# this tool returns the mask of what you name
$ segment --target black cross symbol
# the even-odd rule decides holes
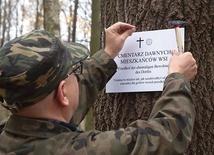
[[[136,41],[139,42],[139,48],[141,48],[141,42],[145,41],[142,39],[141,38],[141,37]]]

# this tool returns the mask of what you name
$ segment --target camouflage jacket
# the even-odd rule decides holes
[[[74,131],[69,124],[56,122],[49,120],[42,120],[11,116],[8,121],[3,131],[0,136],[0,155],[5,154],[21,154],[43,155],[54,154],[59,155],[63,154],[80,155],[102,155],[113,155],[124,154],[128,155],[153,154],[157,155],[160,154],[173,155],[182,153],[186,150],[191,139],[195,117],[195,113],[194,109],[193,100],[191,96],[190,85],[189,81],[182,75],[177,73],[175,73],[168,76],[165,81],[162,96],[156,103],[148,120],[137,120],[125,128],[103,132],[95,130],[83,132]],[[101,85],[95,89],[97,91],[105,85],[106,81],[102,81],[101,77],[107,80],[114,71],[110,71],[105,69],[104,65],[102,70],[99,74],[100,81],[96,82],[79,79],[83,84],[91,85],[92,91],[94,88],[94,84]],[[97,64],[89,67],[95,67],[99,64],[97,59]],[[116,64],[112,63],[112,67]]]
[[[79,125],[97,98],[98,92],[102,90],[105,86],[109,79],[113,76],[116,71],[117,66],[115,62],[107,53],[102,50],[101,50],[97,52],[89,59],[84,60],[83,67],[83,73],[77,77],[78,79],[80,95],[79,98],[79,102],[78,107],[73,116],[70,122],[70,124],[77,126]]]

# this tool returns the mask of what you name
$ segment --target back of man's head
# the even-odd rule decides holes
[[[64,79],[67,75],[69,68],[76,63],[88,57],[88,51],[86,47],[80,44],[74,43],[62,43],[57,36],[49,32],[41,30],[36,30],[31,32],[20,37],[14,39],[5,44],[0,50],[0,101],[2,105],[8,109],[16,109],[34,104],[40,101],[56,88],[60,81]]]

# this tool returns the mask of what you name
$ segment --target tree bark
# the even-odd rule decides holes
[[[74,3],[75,3],[74,10],[73,22],[73,26],[72,37],[72,41],[75,42],[76,40],[76,29],[77,17],[77,13],[79,0],[75,0]]]
[[[39,18],[41,15],[41,13],[39,11],[39,0],[36,0],[36,15],[35,28],[36,30],[39,29]]]
[[[1,38],[1,45],[0,46],[4,46],[3,45],[5,41],[6,26],[7,12],[6,10],[8,5],[7,4],[6,0],[4,0],[4,4],[3,15],[2,23]]]
[[[2,24],[2,0],[0,0],[0,28]]]
[[[10,30],[11,26],[11,19],[12,21],[11,17],[12,13],[12,8],[11,1],[8,1],[8,7],[7,20],[8,25],[7,28],[7,40],[10,40],[10,34],[11,28]]]
[[[91,33],[91,38],[90,47],[91,55],[92,55],[97,51],[100,49],[100,28],[101,24],[100,13],[100,0],[92,0],[92,16]]]
[[[91,4],[92,12],[91,33],[90,50],[90,55],[92,55],[97,51],[100,49],[100,29],[101,25],[100,14],[100,0],[92,0],[92,6]],[[91,108],[88,113],[85,119],[85,129],[86,131],[90,130],[94,128],[93,119],[93,108]]]
[[[43,0],[44,10],[44,29],[48,31],[52,32],[58,36],[60,36],[60,22],[59,18],[60,10],[59,0]]]
[[[144,1],[136,0],[101,0],[101,5],[102,41],[104,44],[104,28],[108,27],[118,21],[123,21],[135,25],[138,31],[143,31],[165,29],[171,28],[168,24],[170,20],[183,20],[187,21],[185,28],[185,51],[191,51],[197,62],[198,68],[198,74],[191,84],[192,88],[193,97],[195,101],[196,113],[196,120],[194,128],[194,133],[191,144],[185,154],[192,155],[211,155],[214,151],[214,118],[213,114],[214,100],[214,34],[214,0],[204,0],[186,1],[180,0],[176,1],[172,0],[148,0]],[[140,93],[126,93],[106,94],[104,89],[103,91],[99,96],[94,106],[95,128],[102,131],[124,127],[136,119],[148,119],[150,113],[154,104],[160,96],[160,92]]]

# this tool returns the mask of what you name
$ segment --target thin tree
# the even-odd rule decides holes
[[[92,15],[91,32],[91,38],[90,47],[91,55],[92,55],[97,51],[100,49],[100,41],[101,43],[100,38],[101,37],[100,34],[101,21],[100,14],[101,16],[100,4],[100,0],[92,0]]]
[[[2,20],[1,22],[2,16],[2,9],[0,9],[0,29],[1,31]],[[2,8],[2,0],[0,0],[0,8]],[[0,35],[1,37],[1,32]]]
[[[101,25],[100,12],[100,0],[92,0],[92,6],[91,4],[92,10],[92,16],[91,33],[90,50],[90,54],[92,55],[97,51],[100,49],[100,29]],[[85,130],[89,130],[94,128],[93,121],[93,109],[91,108],[87,115],[86,120]]]
[[[39,29],[39,18],[41,15],[41,13],[39,11],[39,0],[36,0],[36,18],[35,25],[35,29]]]
[[[119,0],[111,1],[113,0],[101,0],[101,14],[102,32],[104,32],[104,28],[108,27],[117,21],[121,21],[133,24],[137,27],[137,31],[142,31],[164,29],[170,28],[168,24],[170,20],[183,20],[187,21],[185,28],[185,51],[191,51],[197,62],[198,66],[198,73],[194,81],[191,83],[193,96],[196,104],[196,120],[194,128],[194,133],[192,141],[186,154],[191,155],[211,155],[214,151],[214,104],[214,50],[214,29],[213,25],[214,21],[214,0],[177,1],[171,0],[166,1],[162,0],[158,1],[146,0],[148,1],[132,0],[127,0],[123,1]],[[148,119],[150,113],[155,102],[160,96],[160,92],[140,93],[126,93],[106,94],[104,89],[94,106],[95,128],[99,130],[103,130],[117,129],[121,127],[126,127],[131,122],[137,119]],[[104,42],[104,36],[103,38],[102,42]]]
[[[7,40],[10,40],[10,34],[11,28],[10,30],[11,26],[11,22],[12,18],[11,20],[12,16],[12,6],[11,1],[8,1],[8,6],[7,19],[7,25],[8,23],[7,30]]]
[[[60,36],[60,18],[59,20],[60,9],[59,0],[43,0],[44,10],[44,29],[48,31],[52,32],[57,35]]]
[[[61,9],[65,17],[65,20],[67,28],[68,33],[68,37],[67,41],[70,42],[71,40],[71,27],[73,15],[73,11],[72,7],[71,0],[69,1],[69,5],[68,9],[69,7],[68,13],[69,11],[69,15],[66,14],[66,10],[65,9]]]
[[[23,32],[24,26],[24,21],[26,17],[26,10],[23,3],[22,5],[21,3],[21,10],[22,14],[21,21],[20,33],[22,36]]]
[[[15,17],[16,29],[16,35],[14,36],[18,37],[18,33],[19,19],[19,14],[18,7],[16,7],[14,10],[15,10],[16,18]],[[16,4],[16,6],[18,6],[19,1],[17,1]]]
[[[74,3],[74,9],[73,22],[73,26],[72,37],[72,41],[75,42],[76,40],[76,32],[77,18],[77,12],[78,8],[79,0],[75,0]]]
[[[2,26],[1,35],[1,45],[0,46],[2,46],[4,44],[5,40],[6,26],[7,28],[6,24],[7,14],[7,2],[8,1],[4,0],[4,4],[3,7],[4,5],[3,9],[4,7],[3,12]]]

